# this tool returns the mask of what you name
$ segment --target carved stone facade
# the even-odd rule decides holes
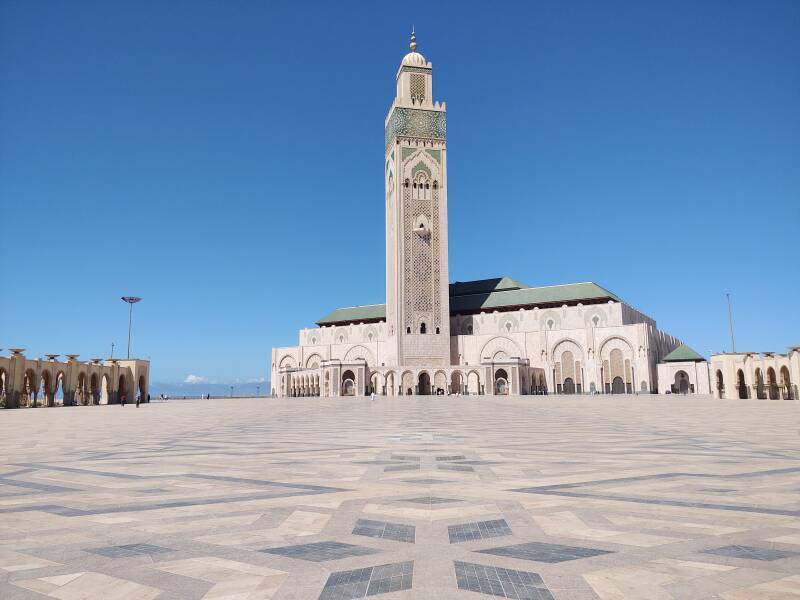
[[[485,394],[597,393],[648,393],[658,391],[657,368],[658,361],[679,345],[679,341],[659,331],[654,321],[593,282],[533,288],[508,278],[449,284],[448,264],[446,104],[433,101],[433,66],[417,51],[413,36],[411,50],[403,59],[396,76],[397,91],[385,121],[386,304],[339,309],[317,322],[320,327],[300,330],[299,346],[273,349],[271,370],[272,392],[278,396],[343,395],[371,393],[393,395],[444,393]]]

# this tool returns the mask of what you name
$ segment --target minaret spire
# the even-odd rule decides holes
[[[411,52],[416,52],[417,45],[416,40],[415,32],[415,28],[412,24],[412,29],[410,46]]]

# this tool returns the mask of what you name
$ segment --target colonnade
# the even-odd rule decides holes
[[[12,348],[10,356],[0,356],[0,408],[24,408],[110,404],[119,403],[124,395],[129,402],[134,402],[137,396],[144,402],[148,400],[149,386],[149,361],[137,359],[104,359],[96,358],[89,361],[78,361],[79,354],[66,354],[67,361],[58,361],[59,354],[48,354],[45,358],[31,359],[24,357],[24,348]]]

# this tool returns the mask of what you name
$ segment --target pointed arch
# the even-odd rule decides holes
[[[502,336],[496,336],[487,341],[482,348],[479,357],[480,361],[487,360],[495,360],[495,356],[502,352],[508,357],[522,357],[523,354],[518,344],[508,337]]]
[[[346,353],[343,362],[353,362],[359,360],[365,360],[368,365],[375,365],[376,363],[373,353],[365,347],[360,345],[357,345],[350,348]]]

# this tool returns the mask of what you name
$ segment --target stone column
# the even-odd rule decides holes
[[[25,348],[10,348],[12,355],[10,359],[9,371],[6,384],[7,389],[6,408],[19,408],[20,399],[24,380],[25,364],[26,360],[23,354]]]
[[[78,369],[78,365],[77,358],[80,354],[66,354],[68,367],[66,370],[65,380],[63,385],[64,389],[64,406],[75,406],[75,386],[77,385]]]

